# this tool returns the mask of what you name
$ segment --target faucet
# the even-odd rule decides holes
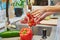
[[[39,40],[46,40],[47,38],[47,31],[48,30],[44,29],[42,31],[43,36],[42,34],[42,39]]]
[[[6,11],[7,23],[10,24],[9,18],[8,9],[9,4],[9,0],[6,0]]]
[[[47,30],[45,29],[43,29],[42,32],[43,35],[42,36],[43,39],[46,39],[47,37]]]

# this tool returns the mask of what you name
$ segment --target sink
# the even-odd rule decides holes
[[[42,35],[42,30],[45,29],[47,30],[47,36],[50,36],[52,29],[52,27],[48,27],[36,26],[38,27],[33,27],[32,29],[34,34],[37,35]]]
[[[40,39],[42,36],[42,30],[45,29],[47,30],[47,40],[55,40],[56,30],[56,26],[51,26],[43,25],[45,26],[40,25],[36,25],[38,26],[35,26],[31,28],[33,32],[34,35],[36,35],[34,40],[37,39],[39,39],[40,40]],[[16,29],[11,28],[10,30],[21,30],[23,28],[27,28],[29,26],[26,24],[14,23],[12,24],[16,25]]]
[[[50,36],[52,31],[52,28],[50,25],[50,27],[46,26],[42,26],[38,25],[40,26],[35,26],[31,28],[33,32],[34,35],[40,35],[41,37],[42,33],[42,30],[45,29],[47,30],[47,36]],[[15,24],[16,26],[16,30],[21,30],[23,28],[27,28],[29,26],[26,24],[21,24],[17,23]],[[53,30],[53,31],[57,31],[55,30]],[[12,28],[11,30],[13,30]]]
[[[40,26],[35,26],[31,28],[33,32],[34,35],[42,35],[42,30],[45,29],[47,30],[47,36],[50,36],[52,29],[52,27],[48,27]],[[27,25],[17,25],[17,30],[22,30],[20,29],[24,27],[25,28],[26,28],[29,26]]]

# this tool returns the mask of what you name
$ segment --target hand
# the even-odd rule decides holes
[[[52,12],[49,12],[45,9],[40,10],[39,9],[37,11],[36,10],[32,12],[32,14],[35,14],[34,16],[35,16],[35,18],[37,18],[37,16],[39,16],[38,19],[36,21],[42,21],[44,18],[52,14],[56,13],[52,11]],[[60,2],[59,2],[55,6],[60,5]],[[36,14],[38,14],[36,15]],[[53,10],[53,9],[52,10]],[[40,16],[39,15],[40,15]]]

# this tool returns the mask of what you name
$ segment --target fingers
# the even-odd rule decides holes
[[[45,12],[44,14],[39,17],[38,18],[36,21],[36,22],[40,22],[41,21],[46,17],[56,12]]]
[[[36,12],[31,12],[31,14],[35,17],[37,17],[41,15],[45,12],[46,12],[46,11],[42,9],[42,10],[37,9],[37,10],[38,11],[34,10]]]
[[[38,10],[34,12],[31,12],[31,15],[35,16],[34,17],[40,13],[40,10]]]
[[[39,21],[40,20],[40,16],[41,16],[47,11],[43,9],[40,10],[38,9],[33,11],[32,10],[31,15],[35,16],[34,17],[35,22],[36,20]]]
[[[38,13],[39,9],[35,9],[37,10],[34,10],[30,13],[33,15],[35,15],[37,11]]]
[[[45,12],[44,10],[40,10],[42,11],[37,15],[35,16],[35,20],[39,19],[41,15],[42,16]]]
[[[56,5],[56,6],[59,5],[60,5],[60,3],[59,1]]]
[[[36,15],[33,15],[35,18],[40,15],[40,12],[37,12]]]
[[[35,17],[39,17],[45,13],[45,10],[40,10],[40,13]]]
[[[45,13],[37,19],[36,22],[40,22],[42,20],[46,17],[46,13]]]

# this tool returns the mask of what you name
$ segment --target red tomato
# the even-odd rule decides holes
[[[27,16],[30,20],[32,18],[30,13],[27,13]]]
[[[33,24],[32,23],[28,23],[28,24],[31,28]]]
[[[21,40],[32,40],[33,36],[32,30],[29,28],[22,28],[20,32],[20,36]]]
[[[34,18],[36,18],[32,15],[30,15]]]
[[[28,23],[29,26],[31,27],[36,25],[35,21],[33,20],[35,19],[30,19]]]
[[[25,24],[28,22],[24,20],[21,20],[20,23]]]
[[[27,24],[28,22],[28,18],[26,16],[23,21],[22,19],[20,22],[20,23]]]
[[[23,19],[26,21],[28,21],[28,18],[26,17]]]

